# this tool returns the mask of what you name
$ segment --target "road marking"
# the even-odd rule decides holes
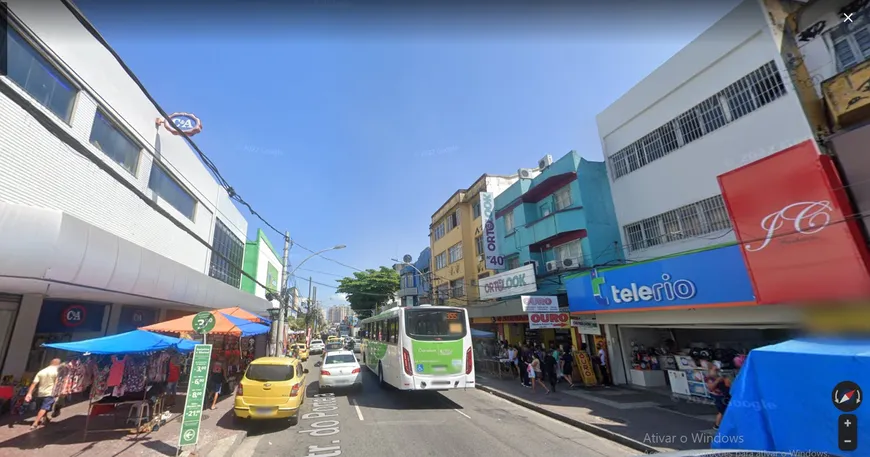
[[[354,407],[360,421],[364,421],[364,418],[360,408],[355,399],[350,399],[351,403]]]
[[[461,415],[469,419],[471,419],[471,417],[458,409],[454,409],[454,411],[455,411]]]
[[[233,457],[253,457],[255,453],[257,446],[264,435],[257,436],[251,436],[244,439],[239,447],[233,454]],[[223,452],[226,453],[226,448]]]

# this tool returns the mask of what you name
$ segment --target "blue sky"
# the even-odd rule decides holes
[[[428,245],[428,227],[432,213],[456,190],[467,186],[483,173],[512,174],[520,167],[533,167],[544,154],[560,157],[572,149],[591,160],[603,159],[594,116],[733,7],[735,2],[699,2],[702,6],[643,11],[638,9],[555,12],[493,16],[441,14],[374,19],[374,15],[356,12],[344,14],[341,8],[295,14],[274,8],[253,14],[207,11],[207,2],[188,8],[142,1],[141,6],[112,7],[104,0],[81,0],[76,2],[167,112],[193,112],[203,120],[205,130],[194,139],[241,196],[276,227],[287,229],[298,243],[315,250],[339,244],[348,246],[328,256],[356,268],[375,268],[407,253],[415,256]],[[296,275],[329,285],[354,270],[316,257],[306,262]],[[328,305],[340,302],[333,289],[318,285],[318,294]],[[299,263],[308,253],[298,248],[291,251],[291,263]],[[262,224],[250,216],[248,234],[250,238]],[[277,248],[281,237],[266,231]],[[307,291],[308,281],[298,280],[300,288]]]

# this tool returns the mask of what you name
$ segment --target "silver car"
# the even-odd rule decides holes
[[[361,368],[353,352],[345,350],[330,350],[326,354],[321,366],[320,379],[319,384],[321,389],[350,388],[362,389],[363,381],[361,372]]]

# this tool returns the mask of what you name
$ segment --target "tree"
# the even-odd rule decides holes
[[[400,288],[400,278],[398,272],[391,268],[382,266],[377,270],[371,269],[361,272],[354,272],[352,276],[346,277],[338,280],[339,285],[336,292],[345,294],[352,310],[358,313],[363,312],[373,313],[378,307],[387,303]]]

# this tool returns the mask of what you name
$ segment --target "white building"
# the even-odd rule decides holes
[[[239,290],[240,271],[230,265],[242,265],[247,222],[182,137],[172,135],[154,122],[161,116],[154,101],[81,14],[58,1],[41,2],[10,0],[8,77],[0,77],[0,349],[1,374],[16,376],[41,368],[49,354],[40,346],[43,342],[84,339],[118,332],[203,309],[239,306],[258,313],[269,305],[265,300]],[[211,254],[210,244],[228,260]]]
[[[778,50],[772,39],[758,0],[746,0],[598,115],[597,122],[611,180],[611,189],[628,259],[647,259],[735,240],[716,177],[723,173],[813,137]]]

